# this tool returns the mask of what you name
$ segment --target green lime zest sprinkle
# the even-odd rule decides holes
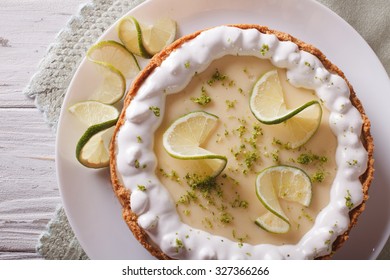
[[[237,198],[232,202],[231,207],[234,208],[244,208],[244,209],[248,208],[249,204],[247,201],[243,200],[242,201],[239,197]]]
[[[213,225],[210,219],[206,217],[206,219],[205,217],[202,221],[203,224],[204,222],[205,226],[211,229],[213,228]]]
[[[259,155],[256,150],[245,154],[245,159],[244,161],[247,168],[251,169],[253,165],[259,159]]]
[[[160,116],[160,108],[156,106],[150,106],[149,109],[150,110],[154,113],[155,116],[158,117]]]
[[[325,173],[322,171],[318,171],[311,177],[313,178],[311,178],[313,182],[317,182],[321,183],[325,178]]]
[[[345,204],[350,211],[354,206],[354,203],[352,202],[352,198],[349,190],[347,190],[347,195],[345,197]]]
[[[227,109],[230,109],[235,108],[235,104],[237,103],[237,100],[229,101],[231,100],[226,100],[225,103],[226,101]]]
[[[171,180],[176,182],[180,184],[181,184],[181,180],[178,174],[175,170],[173,170],[169,173],[165,172],[166,171],[162,168],[158,169],[163,177],[171,179]]]
[[[142,166],[138,159],[135,159],[134,163],[134,167],[138,169],[140,168],[145,169],[147,166],[147,164],[142,164]]]
[[[235,130],[239,133],[240,138],[241,137],[245,134],[246,130],[246,127],[244,125],[242,125],[240,126]]]
[[[260,50],[260,54],[261,52],[262,56],[265,56],[266,54],[269,50],[269,45],[265,44],[263,44]]]
[[[192,202],[196,202],[198,199],[198,197],[194,191],[187,191],[186,194],[182,195],[177,202],[178,203],[186,205],[190,204]]]
[[[210,80],[207,81],[208,85],[211,86],[217,81],[223,81],[228,78],[227,77],[226,75],[222,75],[217,68],[216,70],[212,76]]]
[[[175,243],[176,247],[176,252],[180,251],[179,250],[184,248],[184,245],[182,240],[178,238],[177,237],[175,241],[176,245]]]
[[[230,213],[224,212],[223,212],[220,217],[220,222],[225,223],[223,224],[227,224],[231,223],[234,218]]]
[[[302,153],[297,159],[297,161],[298,163],[306,165],[316,161],[322,163],[326,163],[328,160],[329,159],[325,156],[321,156],[310,153]]]
[[[359,163],[358,162],[355,158],[355,160],[347,161],[348,165],[351,166],[355,166]]]
[[[198,104],[203,106],[206,105],[211,102],[211,97],[207,95],[207,93],[202,91],[202,93],[200,97],[195,97],[191,98],[191,102],[192,101]]]

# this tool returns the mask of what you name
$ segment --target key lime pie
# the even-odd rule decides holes
[[[256,25],[237,25],[216,27],[186,36],[178,40],[153,57],[148,65],[135,79],[126,98],[110,147],[111,175],[114,190],[122,205],[124,219],[140,243],[156,257],[162,259],[304,259],[327,258],[343,244],[364,207],[373,173],[373,143],[370,133],[370,125],[362,106],[342,72],[317,49],[287,34]]]

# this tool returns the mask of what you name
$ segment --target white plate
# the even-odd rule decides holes
[[[390,120],[390,111],[387,107],[390,102],[390,84],[388,76],[375,54],[355,30],[333,12],[312,0],[260,0],[256,1],[246,0],[200,0],[194,1],[172,0],[151,0],[128,12],[143,21],[152,23],[154,19],[165,16],[175,19],[178,23],[180,36],[197,30],[217,25],[235,23],[255,23],[286,32],[316,46],[326,54],[330,60],[341,68],[354,87],[357,94],[364,104],[366,111],[372,122],[372,131],[376,146],[376,168],[375,179],[370,191],[370,198],[356,228],[352,231],[350,239],[341,250],[336,253],[335,259],[375,259],[384,245],[390,233],[390,173],[385,169],[390,163],[390,151],[387,147],[390,142],[390,131],[386,130],[384,120]],[[83,61],[73,79],[66,95],[59,123],[57,139],[57,172],[63,203],[71,225],[78,239],[90,258],[95,259],[151,259],[150,254],[137,243],[121,217],[121,208],[111,189],[108,170],[93,170],[81,167],[75,157],[75,145],[85,128],[65,109],[77,101],[86,100],[94,88],[94,71],[90,64]],[[101,39],[118,39],[112,26]]]

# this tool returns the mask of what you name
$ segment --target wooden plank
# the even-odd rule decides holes
[[[54,212],[60,201],[56,178],[54,157],[55,147],[55,136],[51,129],[44,123],[40,112],[34,108],[0,109],[0,151],[2,159],[0,165],[0,258],[28,258],[37,257],[35,249],[39,236],[45,229],[48,222],[53,216]]]
[[[0,203],[0,233],[1,237],[0,248],[0,253],[9,252],[25,252],[34,253],[39,237],[45,229],[49,220],[53,217],[53,213],[60,202],[60,198],[57,196],[54,197],[50,197],[19,199],[8,200],[4,202]]]
[[[47,125],[43,123],[41,114],[37,110],[33,109],[0,109],[0,144],[0,150],[2,159],[0,162],[0,186],[0,203],[9,200],[20,198],[25,198],[42,197],[42,195],[53,196],[58,196],[55,168],[54,156],[55,150],[55,135]]]
[[[0,163],[0,259],[25,259],[40,258],[35,249],[39,237],[45,229],[48,222],[53,216],[56,208],[61,202],[57,185],[54,160],[55,136],[53,132],[44,121],[42,114],[35,108],[33,100],[23,96],[22,91],[27,85],[31,77],[38,69],[39,62],[44,56],[49,45],[55,41],[56,34],[65,27],[66,23],[72,15],[76,14],[79,6],[90,0],[69,0],[65,1],[51,0],[1,0],[0,20],[0,154],[2,159]]]
[[[0,60],[2,65],[6,65],[6,67],[0,67],[0,107],[33,107],[33,100],[27,98],[21,93],[33,74],[38,70],[38,64],[46,52],[47,48],[55,39],[56,34],[64,27],[72,14],[76,14],[79,5],[86,2],[85,0],[69,0],[65,1],[51,0],[36,0],[32,1],[24,0],[2,0],[0,12],[0,37],[3,42],[8,42],[0,45]]]
[[[39,255],[35,253],[23,252],[0,252],[0,260],[12,260],[31,259],[43,259]]]

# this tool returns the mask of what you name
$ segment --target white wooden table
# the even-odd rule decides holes
[[[37,68],[39,61],[44,55],[48,47],[54,40],[56,35],[65,25],[71,16],[76,13],[80,4],[87,2],[86,0],[0,0],[0,259],[21,259],[40,258],[35,249],[39,236],[54,213],[56,207],[61,201],[57,185],[54,159],[55,135],[45,122],[41,113],[35,108],[33,100],[23,96],[22,91]]]

